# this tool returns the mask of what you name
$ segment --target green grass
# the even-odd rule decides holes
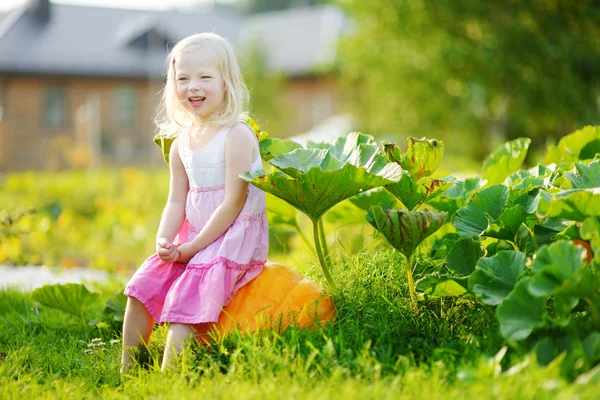
[[[120,344],[111,344],[111,340],[120,338],[118,323],[101,329],[95,326],[85,327],[71,316],[36,305],[29,294],[7,289],[0,292],[0,398],[184,398],[239,399],[274,398],[288,399],[441,398],[449,399],[480,398],[508,399],[595,398],[600,385],[591,383],[584,385],[567,382],[561,378],[558,362],[541,369],[529,355],[511,349],[501,362],[489,361],[505,344],[499,334],[493,309],[471,299],[435,300],[420,304],[417,312],[411,311],[399,254],[388,251],[368,253],[339,260],[332,272],[343,292],[336,296],[337,318],[334,324],[309,331],[290,328],[280,334],[270,331],[246,335],[235,334],[208,347],[194,346],[186,351],[173,371],[162,373],[158,369],[165,336],[165,327],[158,327],[152,338],[144,366],[135,368],[129,376],[119,375]],[[115,284],[98,289],[105,299],[121,288]],[[522,362],[522,371],[507,373],[508,366]],[[98,315],[99,309],[91,309],[85,317],[89,320]],[[100,338],[104,345],[88,348],[95,338]],[[317,274],[319,270],[313,267],[307,275]]]

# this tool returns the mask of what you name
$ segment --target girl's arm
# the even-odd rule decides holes
[[[178,147],[179,138],[176,138],[173,142],[170,151],[170,182],[169,193],[166,205],[163,211],[156,237],[157,245],[157,250],[163,246],[158,243],[164,243],[164,239],[170,244],[178,233],[185,219],[185,207],[189,184],[185,169],[179,156]]]
[[[248,171],[252,165],[254,149],[257,141],[250,135],[252,134],[244,124],[238,123],[232,127],[225,140],[225,151],[226,171],[224,200],[215,210],[199,234],[190,242],[179,247],[180,255],[178,261],[183,262],[189,261],[195,254],[209,245],[225,233],[234,221],[244,206],[247,194],[248,183],[238,176]]]

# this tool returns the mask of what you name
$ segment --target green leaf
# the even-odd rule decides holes
[[[571,184],[572,188],[580,189],[595,188],[600,187],[600,160],[596,160],[589,163],[590,164],[575,163],[573,170],[566,173],[565,177]]]
[[[306,146],[308,149],[329,149],[334,157],[343,163],[349,161],[352,156],[362,144],[376,148],[377,145],[373,137],[359,132],[352,132],[347,135],[337,138],[333,144],[326,142],[317,142],[309,141]]]
[[[325,171],[339,169],[341,166],[340,162],[330,156],[330,151],[327,149],[320,150],[316,149],[297,149],[287,153],[283,154],[271,159],[269,163],[294,178],[298,178],[299,174],[308,172],[311,168],[318,167]]]
[[[591,247],[597,258],[600,254],[600,217],[592,217],[585,220],[581,226],[580,231],[581,238],[589,242]]]
[[[417,181],[412,180],[410,176],[407,172],[403,172],[401,180],[397,183],[385,186],[385,189],[395,197],[400,200],[405,207],[411,210],[423,203],[432,199],[440,195],[452,186],[454,178],[434,179],[427,176],[422,178]]]
[[[419,139],[412,137],[408,137],[408,148],[406,154],[402,155],[399,147],[395,144],[390,142],[384,141],[382,143],[384,149],[384,153],[389,161],[398,163],[409,173],[411,180],[416,181],[424,177],[429,176],[438,168],[442,160],[444,152],[444,147],[442,142],[434,139],[428,140],[424,138]]]
[[[401,160],[401,165],[403,169],[408,171],[414,180],[418,180],[424,177],[429,176],[438,168],[442,161],[444,150],[443,142],[434,139],[428,140],[425,138],[418,139],[413,137],[408,137],[408,150]]]
[[[528,215],[523,206],[519,205],[505,208],[499,218],[494,223],[494,224],[484,231],[482,235],[510,241],[515,241],[515,237],[522,223],[524,223]]]
[[[540,202],[538,209],[539,213],[548,217],[557,217],[581,222],[590,217],[600,216],[600,188],[593,188],[589,189],[574,189],[562,191],[553,195],[549,201]]]
[[[367,190],[397,181],[400,177],[401,169],[395,164],[386,162],[385,158],[376,152],[376,148],[365,149],[366,145],[360,145],[352,157],[361,164],[357,165],[346,163],[342,168],[334,170],[324,170],[319,167],[314,167],[305,172],[298,169],[294,172],[295,178],[278,171],[268,174],[263,170],[242,174],[241,177],[260,189],[284,200],[307,215],[314,221],[321,217],[331,207],[345,199]],[[289,174],[293,166],[280,164]]]
[[[428,201],[428,204],[441,211],[445,211],[449,213],[449,215],[453,216],[459,208],[464,206],[467,202],[467,200],[472,193],[485,185],[486,181],[479,178],[469,178],[463,181],[458,181],[454,180],[452,186],[438,197]]]
[[[259,146],[261,154],[261,158],[265,161],[268,161],[278,156],[292,151],[303,147],[299,144],[291,140],[284,140],[277,138],[267,138],[260,142]]]
[[[510,187],[513,189],[522,189],[529,190],[537,187],[546,188],[550,187],[552,173],[556,170],[556,165],[551,165],[547,166],[539,165],[528,170],[519,170],[508,177],[504,182],[505,185]]]
[[[465,288],[455,281],[451,279],[446,279],[429,285],[425,290],[420,296],[426,299],[431,299],[447,297],[455,297],[460,296],[466,293],[467,291]]]
[[[546,164],[565,162],[572,162],[577,161],[582,150],[590,143],[596,140],[600,139],[600,127],[596,126],[587,126],[582,129],[574,132],[561,138],[557,146],[549,146],[548,151],[542,163],[548,165]]]
[[[596,155],[600,153],[600,139],[596,139],[596,140],[590,142],[583,147],[579,155],[579,159],[581,160],[592,159],[596,157]]]
[[[153,139],[154,143],[158,145],[161,149],[164,161],[169,165],[169,159],[170,149],[173,142],[177,136],[173,135],[168,135],[164,133],[157,133]]]
[[[527,154],[531,139],[527,138],[519,138],[506,143],[492,152],[484,161],[481,176],[488,181],[488,184],[495,184],[503,182],[508,176],[518,170],[521,166]]]
[[[454,217],[453,223],[456,228],[457,233],[464,237],[477,236],[481,235],[488,227],[490,223],[496,220],[502,213],[508,201],[510,189],[503,185],[493,185],[475,194],[467,205],[459,209],[456,213]]]
[[[480,258],[476,265],[475,270],[468,279],[469,287],[485,304],[496,305],[502,302],[514,288],[516,283],[525,271],[525,265],[526,257],[524,253],[508,250],[503,250],[488,258]]]
[[[376,229],[382,233],[394,248],[403,253],[409,261],[412,254],[419,244],[426,238],[438,230],[445,222],[447,218],[447,213],[443,212],[419,211],[410,211],[394,209],[386,210],[379,206],[372,206],[367,215],[367,220]]]
[[[83,320],[83,311],[88,307],[98,302],[100,296],[96,293],[90,292],[84,285],[71,283],[63,284],[46,285],[33,291],[32,295],[33,299],[44,306],[56,309],[70,314]]]
[[[592,332],[583,342],[583,349],[586,356],[592,365],[596,363],[600,360],[600,333],[596,332]]]
[[[350,198],[349,201],[356,206],[361,209],[367,212],[371,205],[381,205],[384,209],[395,208],[398,203],[397,199],[387,191],[381,188],[377,188],[368,191],[360,193]]]
[[[586,265],[585,260],[586,254],[585,249],[580,246],[576,246],[573,242],[561,240],[539,249],[533,262],[532,269],[533,275],[529,289],[532,295],[538,297],[553,295],[559,295],[577,297],[588,297],[596,295],[600,287],[600,277],[593,273]]]
[[[104,314],[112,316],[114,320],[119,321],[123,321],[126,306],[127,302],[127,296],[120,292],[112,296],[105,304],[105,308],[103,312]]]
[[[496,312],[500,325],[500,330],[503,337],[509,340],[517,341],[522,340],[527,338],[535,328],[544,326],[543,317],[546,311],[546,298],[542,297],[535,297],[531,295],[528,289],[530,278],[525,278],[517,283],[514,289],[498,307]]]
[[[479,240],[468,238],[460,238],[454,245],[449,252],[446,259],[446,267],[452,272],[460,276],[465,276],[469,275],[474,271],[478,261],[483,255],[483,249]]]

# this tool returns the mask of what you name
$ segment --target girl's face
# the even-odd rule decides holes
[[[202,122],[206,122],[210,120],[211,115],[220,111],[223,103],[225,94],[224,81],[216,58],[209,49],[202,49],[183,53],[175,60],[175,71],[176,89],[177,97],[184,109],[197,117]]]

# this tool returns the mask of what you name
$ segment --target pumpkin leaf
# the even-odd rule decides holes
[[[600,216],[600,188],[592,188],[588,189],[574,189],[562,191],[552,195],[549,201],[541,201],[538,207],[538,212],[547,217],[556,217],[581,222],[590,217]]]
[[[498,219],[504,210],[508,201],[510,189],[503,185],[493,185],[474,194],[468,204],[457,211],[454,217],[453,223],[458,234],[464,237],[477,236],[481,235],[488,227],[490,223]]]
[[[242,174],[241,177],[260,189],[284,200],[304,213],[314,221],[321,217],[331,207],[345,199],[367,190],[397,181],[400,177],[401,171],[398,165],[386,162],[385,158],[378,153],[375,146],[361,144],[343,167],[333,170],[324,170],[318,165],[305,172],[295,167],[290,158],[286,164],[282,158],[278,160],[279,167],[285,170],[287,174],[279,171],[272,173],[267,173],[263,170]],[[357,162],[356,166],[350,162]]]
[[[598,153],[600,153],[600,139],[596,139],[596,140],[590,142],[585,145],[582,149],[579,155],[579,159],[582,160],[591,159],[595,158]]]
[[[163,158],[167,165],[169,165],[169,157],[171,146],[173,142],[177,136],[172,135],[168,135],[164,133],[157,133],[153,139],[154,143],[158,145],[161,149],[162,154]]]
[[[384,210],[381,206],[372,206],[367,215],[367,220],[372,226],[383,234],[393,247],[405,255],[406,258],[410,260],[413,252],[423,240],[438,230],[446,221],[447,217],[447,213],[443,212],[419,211],[410,211],[395,209]]]
[[[449,215],[453,216],[459,208],[464,206],[467,202],[467,200],[472,193],[483,187],[486,183],[486,181],[479,178],[468,178],[463,181],[453,181],[453,185],[450,187],[438,197],[432,198],[426,202],[430,205],[441,211],[445,211],[449,213]]]
[[[291,140],[275,138],[267,138],[259,143],[261,157],[264,161],[268,161],[278,156],[292,151],[303,147],[299,144]]]
[[[452,247],[448,253],[446,260],[446,268],[459,276],[468,276],[474,271],[479,259],[483,256],[484,252],[479,240],[470,238],[460,238]]]
[[[444,153],[444,149],[443,142],[433,139],[429,140],[425,138],[418,139],[413,137],[408,137],[408,148],[406,154],[401,155],[399,147],[393,143],[384,141],[383,143],[384,153],[389,160],[400,164],[410,175],[411,179],[416,181],[424,177],[429,176],[438,168],[441,163]]]
[[[312,167],[319,167],[325,171],[338,169],[342,164],[336,159],[330,156],[330,150],[326,149],[319,150],[317,149],[305,149],[299,148],[271,159],[269,163],[294,178],[298,178],[299,174],[308,172]]]
[[[570,183],[572,188],[578,189],[595,188],[600,187],[600,160],[595,160],[586,165],[582,163],[575,163],[573,170],[566,173],[565,177]]]
[[[566,162],[574,162],[578,160],[581,152],[588,144],[596,140],[600,139],[600,126],[587,126],[561,138],[556,146],[548,146],[547,153],[542,163],[546,164]],[[587,154],[583,154],[584,158],[590,158]]]
[[[597,258],[600,254],[600,217],[592,217],[585,220],[581,226],[580,231],[581,238],[588,241],[591,247]]]
[[[573,242],[561,240],[543,247],[538,251],[534,260],[532,269],[534,274],[529,285],[529,290],[531,294],[537,297],[553,295],[558,295],[576,297],[590,297],[596,295],[600,287],[600,277],[588,268],[585,263],[586,253],[585,249],[580,246],[576,246]]]
[[[500,304],[510,293],[521,276],[525,271],[526,254],[510,250],[502,250],[491,257],[480,258],[475,268],[468,281],[469,287],[484,303],[492,305]]]
[[[507,177],[518,170],[521,166],[527,154],[531,139],[527,138],[520,138],[507,142],[502,146],[494,150],[484,161],[481,176],[488,181],[488,184],[495,184],[503,182]]]
[[[341,162],[348,162],[352,156],[360,146],[361,144],[373,146],[377,146],[377,145],[373,137],[359,132],[352,132],[345,136],[338,137],[333,144],[326,142],[318,142],[308,141],[306,147],[310,149],[328,149],[331,151],[331,155]]]
[[[431,299],[447,297],[457,297],[463,295],[468,291],[464,287],[452,279],[445,279],[434,283],[431,283],[419,296],[425,299]]]
[[[60,284],[46,285],[34,290],[32,294],[33,299],[44,306],[62,311],[70,314],[85,322],[82,314],[85,309],[99,301],[99,294],[91,292],[82,284],[68,283],[66,284]]]
[[[544,315],[546,312],[546,298],[542,297],[535,297],[529,292],[528,287],[530,282],[530,278],[525,278],[517,283],[514,289],[498,307],[496,311],[497,317],[500,323],[500,330],[503,337],[509,340],[517,341],[525,339],[530,335],[534,328],[540,327],[544,325]]]
[[[386,185],[385,188],[388,192],[401,201],[404,206],[410,210],[414,209],[421,204],[440,195],[452,186],[454,178],[434,179],[430,177],[426,176],[416,181],[412,180],[408,173],[404,170],[401,180],[397,183]]]
[[[357,207],[367,212],[369,208],[374,205],[379,205],[386,209],[393,208],[397,206],[398,200],[387,191],[381,188],[377,188],[368,191],[360,193],[350,198],[349,197],[349,201]]]

